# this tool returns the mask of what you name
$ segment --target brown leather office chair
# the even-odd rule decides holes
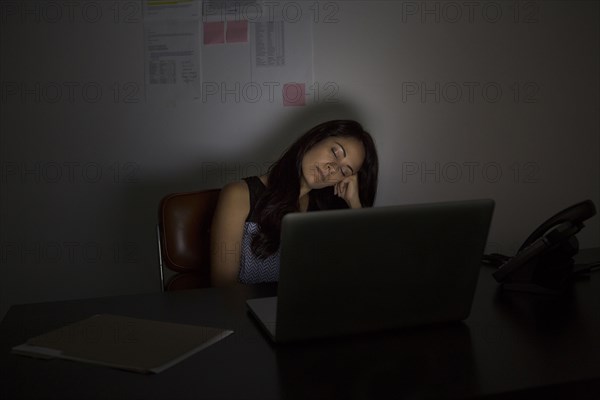
[[[176,193],[165,196],[160,202],[157,228],[159,251],[159,262],[161,285],[161,290],[174,290],[210,287],[210,228],[220,189],[212,189],[203,191]],[[165,272],[170,272],[171,276],[165,280]]]

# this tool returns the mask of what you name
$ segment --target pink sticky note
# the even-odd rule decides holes
[[[237,43],[248,42],[248,24],[247,20],[241,20],[239,21],[227,21],[226,35],[226,39],[227,43]]]
[[[204,22],[203,27],[204,45],[219,44],[225,43],[225,37],[224,33],[225,29],[225,22]]]
[[[288,83],[283,85],[283,106],[305,106],[305,83]]]

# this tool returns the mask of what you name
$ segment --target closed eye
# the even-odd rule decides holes
[[[344,167],[340,168],[341,171],[343,176],[346,177],[353,174],[353,169],[352,171],[351,167]],[[331,149],[331,150],[336,160],[339,160],[338,152],[335,151],[337,150],[335,147]],[[343,152],[343,147],[342,150]]]

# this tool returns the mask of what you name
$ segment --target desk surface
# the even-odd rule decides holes
[[[559,398],[597,398],[600,388],[600,272],[575,282],[572,289],[560,297],[500,292],[489,267],[482,267],[471,315],[464,323],[402,330],[281,346],[272,345],[248,313],[245,304],[245,299],[273,295],[277,287],[271,284],[225,289],[208,289],[12,306],[0,326],[0,399],[35,398],[88,399],[99,398],[149,399],[154,398],[234,399],[315,398],[395,398],[451,398],[455,397],[528,398],[533,394]],[[235,334],[157,375],[144,375],[98,366],[62,360],[39,360],[9,354],[11,347],[23,343],[29,338],[98,313],[110,313],[135,317],[234,329]]]

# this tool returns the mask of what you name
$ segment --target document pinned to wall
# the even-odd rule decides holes
[[[313,86],[313,20],[306,4],[300,4],[293,7],[301,7],[295,12],[296,18],[291,18],[284,12],[278,13],[275,9],[272,15],[264,15],[258,20],[251,24],[250,36],[252,41],[251,52],[251,68],[252,80],[260,83],[273,82],[277,85],[277,91],[278,99],[283,106],[303,106],[309,101],[307,91]]]
[[[201,95],[201,35],[199,23],[201,12],[201,2],[197,1],[173,0],[167,1],[146,0],[144,11],[145,74],[146,100],[151,103],[159,102],[168,105],[174,105],[179,101],[199,100]]]
[[[307,89],[313,85],[313,20],[308,8],[310,4],[294,1],[292,5],[298,9],[292,14],[294,18],[286,17],[284,10],[290,10],[289,2],[233,1],[222,1],[203,8],[203,32],[204,36],[202,64],[203,74],[203,102],[272,103],[283,106],[301,106],[307,103]]]
[[[248,15],[245,11],[249,5],[256,5],[256,1],[223,1],[205,1],[202,10],[203,14],[202,21],[203,30],[202,63],[203,80],[202,85],[202,102],[216,106],[241,102],[240,93],[250,80],[248,30]]]
[[[253,61],[254,66],[258,68],[269,67],[285,67],[285,58],[284,21],[268,21],[266,22],[258,22],[254,24],[254,38],[255,43],[253,47],[254,51]]]
[[[224,104],[272,104],[284,106],[301,106],[306,105],[313,82],[313,16],[305,2],[267,2],[251,0],[215,0],[211,1],[183,0],[162,1],[156,0],[145,0],[144,30],[145,34],[146,96],[147,101],[174,105],[179,101],[198,101],[216,106]]]
[[[202,1],[198,0],[145,0],[144,7],[144,21],[159,20],[174,20],[200,18],[202,6]]]

